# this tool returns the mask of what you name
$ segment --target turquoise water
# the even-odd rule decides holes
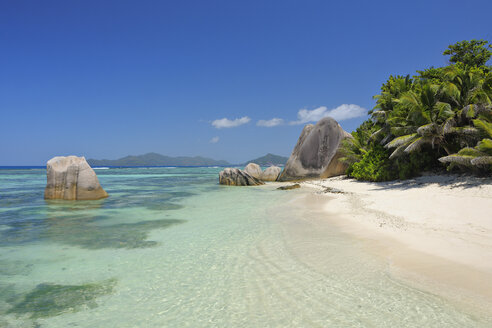
[[[386,265],[365,252],[361,243],[325,225],[319,225],[319,214],[294,199],[304,196],[304,190],[285,192],[275,190],[275,185],[241,188],[218,186],[217,181],[218,168],[133,168],[97,170],[100,181],[111,197],[98,201],[44,201],[45,169],[0,170],[0,327],[491,327],[492,318],[473,315],[439,297],[413,288],[393,279],[387,272]]]

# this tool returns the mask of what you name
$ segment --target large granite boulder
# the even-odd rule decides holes
[[[78,200],[93,200],[108,197],[108,194],[103,190],[93,169],[89,166],[84,157],[70,156],[64,157],[61,156],[50,159],[47,163],[47,184],[45,190],[44,199],[51,199]]]
[[[242,170],[235,168],[226,168],[219,173],[219,183],[224,185],[237,186],[249,186],[260,185],[264,184],[264,183]]]
[[[299,180],[311,178],[325,178],[344,174],[347,168],[346,164],[339,161],[342,156],[340,149],[341,141],[346,138],[353,138],[350,134],[344,131],[338,123],[332,118],[326,117],[317,122],[316,125],[309,124],[305,126],[291,155],[287,162],[283,171],[278,180],[280,181]]]
[[[262,172],[259,178],[260,180],[265,181],[277,181],[278,178],[282,170],[280,167],[276,166],[270,166]]]
[[[257,179],[259,179],[261,174],[262,174],[262,170],[260,166],[257,164],[253,163],[248,163],[244,169],[244,173],[245,172]]]

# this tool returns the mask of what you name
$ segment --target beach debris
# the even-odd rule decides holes
[[[84,157],[70,156],[58,156],[51,159],[47,162],[47,184],[45,189],[44,198],[49,199],[80,200],[94,200],[108,197],[108,195],[101,186],[95,172],[89,165]]]
[[[340,149],[342,139],[353,138],[350,134],[343,130],[341,126],[331,117],[325,117],[317,122],[316,125],[309,124],[305,126],[283,171],[278,180],[279,181],[287,181],[304,179],[309,178],[324,178],[346,174],[345,173],[347,165],[339,161],[342,156]]]
[[[289,190],[296,189],[301,187],[300,184],[296,183],[296,184],[284,186],[278,187],[277,190]]]
[[[233,186],[249,186],[262,185],[265,184],[258,179],[252,176],[248,173],[242,170],[235,168],[226,168],[219,173],[219,184]]]

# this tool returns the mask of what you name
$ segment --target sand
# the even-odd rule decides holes
[[[487,311],[492,308],[492,179],[453,175],[432,175],[404,181],[377,183],[361,182],[344,177],[340,177],[302,182],[302,188],[312,188],[318,203],[321,196],[324,200],[322,208],[331,224],[336,224],[344,231],[366,241],[368,249],[384,259],[388,265],[388,272],[398,278],[419,286],[426,290]]]

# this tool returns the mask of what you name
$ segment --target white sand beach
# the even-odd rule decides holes
[[[416,284],[429,292],[445,296],[461,303],[472,305],[488,311],[492,306],[492,180],[467,176],[442,175],[440,176],[425,176],[410,180],[379,183],[362,182],[342,177],[303,182],[302,187],[316,190],[309,199],[316,202],[326,214],[326,218],[343,230],[367,242],[367,248],[384,258],[388,265],[388,272],[398,278]]]

